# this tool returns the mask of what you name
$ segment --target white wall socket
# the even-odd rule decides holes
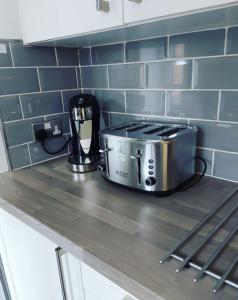
[[[0,54],[6,54],[7,52],[7,48],[6,44],[0,43]]]

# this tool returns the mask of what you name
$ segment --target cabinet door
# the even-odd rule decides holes
[[[97,10],[97,1],[103,1],[101,0],[40,0],[18,0],[19,4],[20,16],[22,27],[24,42],[29,43],[58,38],[74,35],[78,35],[89,32],[96,31],[112,27],[118,26],[123,24],[123,0],[107,0],[109,4],[109,11],[105,12],[101,10]]]
[[[1,233],[6,255],[3,256],[3,264],[6,265],[10,272],[6,271],[6,275],[13,300],[58,300],[62,299],[62,294],[55,251],[56,246],[55,244],[9,214],[0,209],[0,219]]]
[[[170,15],[177,14],[185,13],[190,11],[202,9],[216,6],[223,5],[236,2],[235,0],[198,0],[182,0],[178,1],[174,0],[124,0],[124,17],[125,23],[135,22],[149,19],[162,17]]]
[[[83,263],[81,263],[82,267],[82,276],[85,295],[85,300],[136,300],[136,298],[128,293],[128,292],[121,288],[117,285],[97,272],[95,270]]]

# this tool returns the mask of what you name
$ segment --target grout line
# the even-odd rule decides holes
[[[79,88],[79,82],[78,78],[77,67],[75,67],[76,80],[77,84],[77,88]]]
[[[70,154],[69,152],[67,153],[56,156],[52,157],[53,158],[49,158],[45,160],[44,160],[34,163],[18,168],[14,169],[14,171],[15,171],[27,168],[28,167],[30,167],[36,165],[41,164],[45,162],[46,162],[59,158],[68,156]]]
[[[81,66],[84,68],[94,67],[97,66],[97,67],[109,65],[113,65],[132,64],[152,63],[168,62],[173,61],[177,61],[194,60],[205,59],[220,58],[224,58],[224,54],[220,54],[218,55],[202,56],[198,56],[180,57],[173,57],[175,58],[170,57],[166,59],[149,60],[139,61],[122,62],[116,63],[100,64],[96,64]],[[225,58],[226,57],[238,57],[238,53],[234,54],[226,54]]]
[[[107,72],[107,80],[108,90],[110,88],[110,84],[109,75],[109,68],[107,64],[106,68]]]
[[[212,177],[214,173],[214,164],[215,156],[215,152],[213,149],[212,156],[212,160],[211,173]]]
[[[19,96],[19,101],[22,115],[22,118],[25,119],[24,113],[22,105],[22,101],[20,93],[18,96]]]
[[[92,47],[89,47],[90,55],[90,59],[91,67],[93,65],[92,58]]]
[[[238,26],[238,22],[237,24],[227,25],[216,27],[218,26],[208,28],[206,29],[203,28],[203,29],[188,31],[176,33],[172,33],[168,35],[170,36],[176,36],[193,33],[197,33],[207,31],[212,31],[216,30],[229,28]],[[154,39],[158,38],[162,38],[166,36],[165,34],[161,35],[154,35],[149,37],[145,37],[136,39],[131,39],[125,41],[127,42],[132,42],[137,41]],[[93,47],[111,45],[121,43],[124,41],[117,41],[117,42],[101,44],[97,44],[93,45]],[[82,48],[87,48],[90,46],[86,46]],[[147,23],[142,23],[145,24]],[[130,25],[129,27],[131,27]]]
[[[35,121],[33,120],[46,117],[56,116],[61,115],[68,114],[68,112],[59,112],[61,113],[56,113],[44,115],[35,116],[33,117],[25,118],[24,121],[31,120]],[[17,122],[23,121],[23,119],[16,119],[18,120],[5,121],[4,124],[7,124]],[[40,120],[39,122],[41,122]]]
[[[225,35],[224,48],[224,55],[226,55],[227,51],[227,41],[228,43],[227,38],[228,32],[228,28],[225,28]]]
[[[143,63],[143,67],[144,79],[144,88],[142,89],[146,89],[147,85],[147,76],[146,67],[146,63]]]
[[[219,122],[216,121],[218,120],[205,119],[187,118],[179,117],[175,116],[177,117],[166,115],[168,116],[160,115],[156,115],[144,114],[130,113],[130,115],[140,116],[153,117],[151,118],[161,117],[165,117],[169,119],[175,119],[187,121],[197,121],[215,123],[229,124],[232,125],[232,124],[237,125],[238,123],[238,122],[224,121],[219,120]],[[121,114],[125,114],[122,112],[110,111],[110,113]],[[104,111],[102,112],[106,112],[108,111]],[[10,122],[12,121],[7,121]]]
[[[84,89],[83,86],[82,73],[82,67],[79,67],[80,76],[80,80],[81,88],[79,89],[82,89],[82,93]]]
[[[61,90],[47,90],[49,91],[45,90],[47,91],[41,91],[43,92],[38,91],[25,93],[21,93],[21,95],[26,95],[37,94],[52,93],[57,92],[61,92]],[[9,94],[7,95],[0,95],[0,99],[2,97],[4,97],[18,96],[20,94]],[[62,91],[74,91],[78,89],[79,88],[76,88],[72,89],[65,89]]]
[[[123,55],[124,58],[123,59],[125,64],[126,60],[126,42],[123,42],[123,48],[124,54],[123,52],[124,56]]]
[[[218,96],[218,100],[217,115],[217,121],[219,121],[220,112],[221,100],[221,92],[220,90]]]
[[[55,56],[56,60],[56,65],[59,66],[58,57],[57,51],[57,47],[54,47]]]
[[[170,55],[169,52],[169,47],[170,39],[169,41],[170,38],[168,34],[167,39],[167,51],[166,56],[167,54],[167,59],[168,59]]]
[[[30,161],[30,164],[32,164],[32,160],[30,151],[29,144],[27,142],[28,153]]]
[[[77,51],[78,62],[78,66],[79,68],[81,64],[80,63],[80,48],[78,48]]]
[[[74,65],[66,66],[60,65],[62,66],[51,65],[47,65],[49,66],[38,66],[39,68],[46,69],[67,69],[71,68],[71,69],[75,67]],[[14,66],[15,69],[34,69],[37,67],[35,66]],[[12,67],[0,67],[0,69],[11,69],[14,67],[10,66]],[[234,56],[233,54],[231,55],[226,55],[229,56]]]
[[[164,116],[167,116],[167,98],[168,94],[167,96],[167,90],[165,90],[165,109]]]
[[[61,90],[60,95],[61,93],[61,98],[62,104],[63,112],[65,112],[65,110],[63,98],[63,92]]]
[[[192,63],[192,71],[191,86],[191,90],[194,90],[194,75],[195,69],[194,71],[195,67],[195,61],[193,58]]]
[[[37,75],[39,84],[40,92],[42,92],[41,82],[39,73],[39,69],[37,66]]]
[[[127,94],[125,89],[124,92],[124,101],[125,109],[125,113],[127,113]]]
[[[15,62],[14,61],[12,49],[10,40],[8,43],[9,44],[10,54],[13,66],[14,68],[15,66]]]

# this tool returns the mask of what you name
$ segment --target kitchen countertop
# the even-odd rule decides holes
[[[179,261],[172,259],[160,266],[159,259],[179,240],[199,222],[217,203],[221,201],[237,188],[238,184],[206,177],[198,184],[185,192],[179,192],[165,198],[157,198],[153,195],[128,190],[105,181],[97,171],[85,174],[74,174],[69,171],[65,159],[60,159],[24,169],[0,175],[0,206],[13,215],[50,239],[66,250],[77,256],[83,261],[137,297],[142,300],[152,300],[163,299],[168,300],[233,299],[237,294],[237,290],[227,286],[215,295],[211,290],[216,281],[207,275],[195,285],[192,280],[197,271],[193,269],[186,269],[178,274],[175,271]],[[230,247],[237,252],[238,243],[235,239]],[[230,229],[225,227],[225,231]],[[234,196],[238,199],[238,195]],[[215,238],[219,240],[219,236]]]

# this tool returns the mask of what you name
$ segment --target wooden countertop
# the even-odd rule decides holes
[[[74,174],[69,171],[65,159],[61,159],[25,169],[0,175],[0,206],[4,209],[52,240],[60,246],[78,257],[83,261],[110,279],[142,300],[155,300],[162,299],[169,300],[234,299],[238,292],[234,288],[225,287],[215,296],[211,291],[216,280],[206,276],[195,285],[192,280],[196,273],[195,269],[186,269],[177,275],[175,271],[179,261],[172,260],[160,265],[159,260],[170,248],[198,223],[217,203],[221,201],[237,188],[237,184],[210,178],[205,178],[198,184],[185,192],[180,192],[165,198],[160,198],[150,195],[125,189],[105,181],[97,171],[85,174]],[[234,241],[230,250],[237,251],[238,242]],[[218,235],[215,242],[219,241]],[[223,231],[229,231],[228,227]]]

